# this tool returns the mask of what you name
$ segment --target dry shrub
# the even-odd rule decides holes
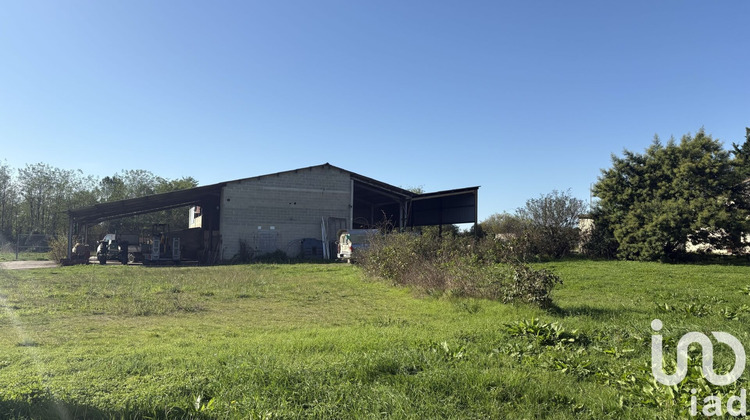
[[[50,249],[48,253],[48,258],[53,261],[59,263],[68,256],[68,241],[66,235],[59,235],[49,240],[49,245]]]
[[[560,278],[547,270],[536,270],[523,263],[521,258],[512,251],[511,245],[499,243],[489,238],[480,240],[464,237],[452,237],[440,238],[415,235],[407,232],[371,237],[370,247],[361,255],[362,266],[368,275],[389,280],[397,284],[415,286],[431,293],[438,292],[456,296],[485,298],[507,302],[524,302],[546,307],[552,305],[550,294],[555,284],[561,283]]]

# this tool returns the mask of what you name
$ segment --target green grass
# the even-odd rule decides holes
[[[18,257],[18,261],[44,261],[49,260],[49,253],[43,252],[39,253],[35,252],[19,252]],[[15,252],[0,252],[0,262],[7,262],[16,260],[16,256]]]
[[[728,331],[749,344],[750,305],[748,267],[617,262],[568,261],[539,264],[561,275],[565,283],[552,294],[558,308],[548,312],[529,306],[435,296],[364,279],[356,266],[337,264],[260,265],[205,267],[80,266],[41,270],[0,272],[0,418],[462,418],[566,418],[685,418],[684,388],[673,399],[650,381],[650,321],[655,318],[663,320],[666,345],[688,331]],[[718,363],[728,363],[732,352],[716,347]]]

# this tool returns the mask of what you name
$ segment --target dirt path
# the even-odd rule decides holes
[[[4,262],[0,263],[0,269],[17,270],[31,269],[42,268],[52,268],[57,267],[56,263],[52,261],[11,261],[9,262]]]

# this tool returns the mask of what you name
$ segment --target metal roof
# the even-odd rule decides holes
[[[324,163],[324,164],[307,167],[269,174],[246,178],[239,179],[225,182],[225,184],[240,182],[291,173],[295,173],[318,168],[331,168],[348,174],[356,181],[391,193],[404,198],[410,198],[419,195],[407,190],[362,175],[336,166],[329,163]]]
[[[413,199],[413,201],[423,200],[421,199],[435,198],[458,195],[469,193],[476,191],[481,187],[477,186],[474,186],[472,187],[468,187],[456,189],[446,190],[416,195]]]
[[[348,174],[357,182],[370,188],[375,189],[392,196],[408,199],[418,195],[404,189],[325,163],[326,164],[318,165],[275,173],[240,179],[204,186],[112,202],[102,203],[87,207],[69,210],[68,213],[71,218],[80,223],[97,223],[102,221],[131,216],[163,210],[199,204],[207,200],[219,198],[223,187],[231,183],[253,180],[290,173],[299,172],[316,168],[332,168]]]
[[[103,203],[67,211],[69,216],[77,222],[92,224],[107,220],[181,207],[199,204],[207,200],[220,197],[221,190],[226,183],[216,184],[135,198]]]
[[[411,199],[410,217],[408,223],[412,226],[437,225],[469,223],[477,223],[478,195],[479,186],[427,193],[416,196]]]

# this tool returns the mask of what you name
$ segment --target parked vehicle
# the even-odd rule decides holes
[[[131,262],[135,262],[143,260],[143,256],[138,234],[121,234],[107,233],[97,247],[97,260],[102,264],[106,264],[107,260],[117,260],[124,264]]]
[[[104,240],[99,241],[97,248],[97,259],[101,265],[105,265],[109,257],[109,242],[103,239]]]
[[[370,241],[373,236],[379,234],[379,230],[375,229],[351,229],[349,230],[342,230],[338,231],[337,254],[338,259],[347,261],[349,263],[356,260],[357,254],[368,247]]]

